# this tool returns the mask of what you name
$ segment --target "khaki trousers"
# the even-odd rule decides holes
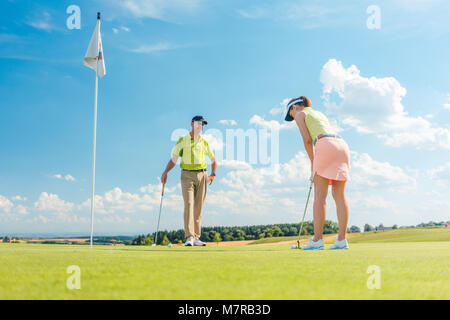
[[[184,222],[185,238],[193,237],[195,239],[199,239],[201,231],[201,214],[204,201],[206,196],[208,181],[208,176],[207,171],[200,172],[188,171],[182,170],[181,177],[181,186],[184,203]]]

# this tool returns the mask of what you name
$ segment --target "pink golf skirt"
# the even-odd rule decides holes
[[[350,161],[349,148],[346,142],[342,138],[332,137],[323,137],[316,141],[314,153],[313,170],[314,173],[322,177],[329,179],[329,185],[332,185],[332,180],[344,181],[348,180],[350,167],[349,162]]]

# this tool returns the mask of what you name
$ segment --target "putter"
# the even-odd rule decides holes
[[[157,229],[155,236],[155,239],[154,246],[156,246],[157,242],[159,228],[161,212],[162,208],[162,204],[163,200],[164,190],[165,184],[162,184],[161,203],[160,201],[160,205],[159,214],[158,220]]]
[[[301,225],[297,242],[297,246],[296,249],[301,249],[300,238],[303,226],[304,220],[306,213],[309,200],[312,188],[313,183],[313,179],[312,178],[310,185],[308,194],[306,203],[302,220]]]

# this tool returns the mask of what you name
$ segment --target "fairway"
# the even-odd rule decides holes
[[[432,242],[380,242],[352,243],[350,250],[333,251],[328,249],[321,251],[308,251],[292,250],[288,245],[224,247],[159,247],[129,246],[125,247],[95,246],[92,250],[88,246],[76,245],[7,244],[0,244],[0,299],[450,299],[450,242],[436,241]],[[81,270],[81,289],[69,290],[65,284],[70,275],[66,271],[69,265],[78,265]],[[381,273],[381,288],[369,290],[367,286],[369,275],[366,270],[372,265],[379,266]]]

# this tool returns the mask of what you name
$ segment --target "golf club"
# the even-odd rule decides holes
[[[159,213],[157,228],[155,236],[155,240],[154,244],[156,247],[157,241],[159,228],[161,212],[162,208],[162,204],[163,200],[164,190],[165,184],[162,184],[162,188],[161,199]]]
[[[303,226],[304,220],[306,213],[309,200],[312,188],[313,183],[313,179],[311,179],[311,181],[308,194],[307,199],[305,206],[304,212],[301,223],[299,234],[297,242],[297,246],[296,248],[294,244],[291,248],[294,249],[301,249],[300,238]]]

